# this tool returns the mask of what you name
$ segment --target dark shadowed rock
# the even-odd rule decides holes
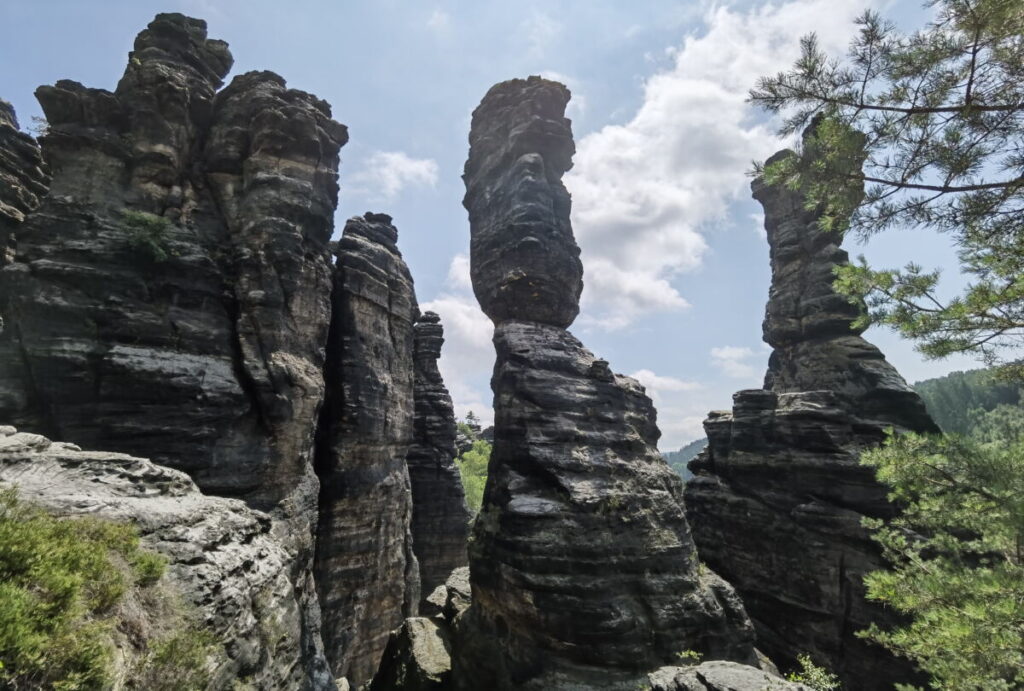
[[[764,325],[764,338],[773,348],[764,389],[736,392],[732,412],[712,412],[705,422],[709,447],[689,465],[696,475],[686,486],[687,514],[703,560],[736,587],[757,627],[758,646],[785,667],[793,664],[796,654],[805,652],[840,675],[847,689],[876,689],[881,679],[889,683],[912,680],[911,665],[854,635],[872,622],[893,623],[893,613],[864,600],[863,575],[884,565],[861,520],[864,516],[883,517],[894,515],[885,490],[859,461],[860,452],[884,441],[886,429],[937,432],[922,402],[880,352],[850,327],[860,308],[833,291],[833,268],[849,259],[839,245],[843,237],[819,230],[817,212],[806,210],[800,193],[756,180],[751,186],[765,210],[765,225],[771,250],[772,283]]]
[[[570,224],[570,197],[560,178],[571,166],[575,150],[569,120],[563,116],[570,94],[564,85],[538,77],[506,81],[492,87],[474,112],[470,136],[470,153],[463,176],[467,191],[463,203],[470,214],[472,285],[482,309],[496,324],[509,319],[535,321],[567,328],[578,314],[582,280],[582,267]]]
[[[292,584],[304,624],[294,664],[315,688],[331,687],[320,645],[320,615],[311,573],[318,487],[311,460],[317,415],[324,393],[323,370],[330,313],[331,269],[328,246],[337,194],[338,152],[347,136],[323,101],[286,87],[283,79],[270,73],[243,74],[218,93],[232,60],[225,43],[207,38],[205,22],[175,14],[159,15],[137,38],[125,72],[114,93],[65,80],[36,90],[50,127],[40,144],[54,175],[50,192],[17,230],[17,256],[0,271],[0,311],[9,327],[0,337],[0,419],[65,442],[142,456],[188,473],[205,492],[238,497],[274,516],[272,529],[288,552],[286,580]]]
[[[454,462],[456,427],[452,401],[439,372],[437,364],[443,342],[443,328],[437,313],[425,312],[415,322],[414,351],[414,412],[413,440],[406,458],[411,483],[413,508],[411,528],[415,553],[419,562],[421,581],[421,595],[425,597],[444,581],[453,570],[467,564],[466,547],[470,518],[458,469]]]
[[[13,232],[25,219],[26,215],[36,209],[47,192],[50,180],[49,169],[42,157],[39,146],[31,136],[20,131],[14,108],[7,101],[0,100],[0,269],[14,258]]]
[[[496,401],[495,440],[483,508],[475,523],[470,549],[473,605],[463,626],[470,650],[457,661],[457,674],[489,688],[557,688],[563,676],[581,684],[623,683],[641,672],[673,662],[680,651],[692,649],[712,658],[752,660],[752,631],[741,604],[724,582],[700,566],[681,505],[682,482],[655,450],[659,434],[652,404],[637,381],[614,374],[564,329],[536,323],[511,321],[496,327],[497,362],[492,383]]]
[[[448,628],[444,623],[421,617],[414,617],[405,620],[401,627],[390,635],[382,663],[369,687],[369,691],[444,691],[450,688],[451,664],[451,647]]]
[[[569,221],[569,199],[559,179],[571,165],[572,137],[563,113],[569,94],[561,85],[533,77],[495,85],[474,113],[465,178],[473,244],[471,273],[477,298],[496,325],[494,340],[497,356],[492,383],[495,399],[494,443],[482,510],[475,521],[469,549],[472,605],[455,619],[454,681],[461,689],[634,689],[652,669],[674,662],[681,651],[692,649],[713,658],[753,661],[752,627],[730,586],[699,564],[681,504],[682,483],[657,452],[658,431],[653,405],[637,381],[617,375],[564,329],[576,316],[582,273]]]
[[[417,310],[412,279],[396,245],[397,231],[386,214],[368,214],[348,220],[338,245],[326,378],[328,390],[318,433],[317,468],[321,484],[316,576],[323,614],[325,648],[335,676],[345,677],[356,687],[373,678],[391,631],[401,625],[404,616],[413,616],[419,599],[419,575],[410,532],[412,506],[409,475],[405,461],[413,435],[413,323]]]

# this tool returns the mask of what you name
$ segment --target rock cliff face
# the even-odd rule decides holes
[[[411,528],[415,553],[419,563],[421,580],[421,594],[424,598],[445,581],[453,570],[467,564],[466,547],[470,518],[458,469],[454,462],[456,427],[452,401],[437,366],[443,342],[443,328],[437,314],[427,311],[415,322],[414,347],[414,401],[415,409],[413,441],[406,459],[411,482],[413,509]]]
[[[236,499],[203,496],[186,474],[123,454],[81,450],[73,444],[51,442],[38,434],[18,433],[13,427],[0,426],[0,483],[16,484],[22,497],[59,515],[84,515],[137,524],[144,546],[168,558],[167,580],[171,597],[178,596],[201,617],[202,623],[222,644],[211,654],[211,689],[232,688],[233,680],[244,678],[250,689],[334,689],[333,681],[322,656],[309,660],[303,649],[308,636],[302,602],[290,574],[296,570],[295,555],[286,550],[274,532],[272,518]],[[145,638],[147,629],[161,628],[160,613],[141,608],[135,613],[134,639]],[[122,644],[114,677],[123,679],[125,667],[144,652]]]
[[[48,167],[43,160],[38,144],[32,137],[21,132],[13,107],[5,101],[0,100],[0,269],[14,259],[13,232],[24,220],[26,215],[38,208],[41,199],[47,192],[50,180]]]
[[[881,679],[888,683],[911,679],[910,665],[855,637],[871,622],[893,621],[891,613],[864,601],[863,575],[884,563],[860,522],[862,517],[891,517],[893,509],[871,471],[858,463],[861,450],[882,443],[886,428],[927,432],[937,431],[920,400],[878,350],[850,328],[859,308],[832,290],[833,268],[849,260],[838,235],[820,231],[817,212],[806,210],[800,193],[767,185],[759,179],[752,184],[755,198],[763,204],[772,265],[772,283],[764,324],[764,340],[774,347],[763,389],[736,392],[732,412],[713,412],[705,422],[710,445],[689,467],[697,476],[686,485],[686,510],[702,559],[736,587],[756,625],[759,647],[781,664],[791,664],[796,654],[804,651],[839,674],[848,689],[875,689]]]
[[[17,476],[44,505],[70,512],[79,510],[37,483],[41,472],[72,464],[71,486],[85,488],[78,471],[105,481],[100,465],[131,469],[108,480],[133,500],[99,500],[114,518],[135,519],[159,538],[154,544],[170,553],[180,580],[201,580],[190,592],[236,662],[223,667],[223,688],[235,674],[260,689],[332,689],[337,675],[358,685],[372,676],[391,629],[415,611],[420,581],[410,534],[412,503],[406,458],[413,436],[413,322],[418,313],[410,275],[396,247],[396,231],[384,214],[350,220],[332,261],[330,243],[338,191],[339,150],[348,137],[326,103],[269,72],[247,72],[219,89],[233,61],[225,43],[207,38],[205,22],[176,14],[161,14],[138,36],[126,70],[114,93],[64,80],[36,91],[50,126],[40,144],[18,131],[11,109],[0,103],[0,311],[0,422],[57,440],[57,460],[32,447],[19,456]],[[426,334],[423,369],[432,388],[420,443],[422,449],[450,447],[452,434],[441,420],[446,394],[434,364],[441,341]],[[438,526],[421,547],[448,555],[457,549],[455,530]],[[193,551],[217,551],[222,544],[245,563],[207,569]],[[288,631],[288,640],[271,645],[257,636],[279,618]],[[65,463],[66,442],[105,452]],[[155,463],[187,473],[206,497],[177,472],[117,454],[151,457]],[[196,548],[177,546],[195,528]],[[175,513],[173,501],[200,514]],[[142,502],[150,491],[168,501]],[[212,511],[213,525],[196,527]]]
[[[512,318],[568,327],[579,313],[579,299],[582,289],[582,266],[570,223],[571,199],[560,178],[571,166],[575,149],[569,120],[563,114],[570,97],[568,89],[556,82],[531,77],[526,82],[506,83],[492,88],[474,113],[470,136],[471,154],[465,166],[464,179],[467,191],[464,201],[471,223],[472,286],[483,311],[497,324]]]
[[[482,307],[495,322],[496,361],[492,383],[495,396],[494,442],[483,506],[474,526],[469,552],[473,604],[459,619],[453,675],[462,688],[634,688],[644,673],[673,661],[682,650],[693,649],[713,658],[752,659],[752,626],[728,585],[700,566],[681,506],[682,483],[655,450],[659,433],[652,404],[637,381],[616,375],[564,329],[577,314],[582,272],[569,222],[569,199],[560,180],[573,152],[570,126],[563,113],[570,94],[562,85],[535,77],[493,86],[474,113],[465,178],[473,241],[472,280]]]
[[[413,434],[413,368],[414,320],[418,312],[410,274],[397,248],[397,231],[386,214],[368,214],[348,220],[338,247],[334,278],[333,314],[328,345],[327,396],[318,433],[317,469],[321,484],[316,576],[324,615],[324,643],[334,672],[358,686],[373,677],[391,630],[401,625],[404,616],[413,616],[419,599],[419,574],[410,531],[412,508],[409,474],[405,461]]]

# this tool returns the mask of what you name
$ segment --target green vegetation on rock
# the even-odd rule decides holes
[[[149,213],[135,210],[123,209],[121,214],[128,243],[133,249],[154,262],[159,263],[163,262],[174,255],[174,251],[170,246],[168,235],[173,224],[166,218]]]
[[[471,449],[458,456],[455,460],[459,470],[466,498],[467,505],[474,514],[480,511],[487,477],[488,465],[492,449],[491,443],[481,440],[476,440]]]
[[[129,598],[147,599],[164,574],[166,562],[160,555],[140,549],[138,531],[131,525],[88,517],[54,517],[20,499],[15,488],[4,488],[0,490],[0,605],[0,687],[15,689],[52,689],[56,691],[90,691],[108,688],[113,683],[116,639],[148,649],[136,659],[128,677],[135,688],[189,691],[205,686],[205,661],[213,644],[209,636],[186,624],[175,629],[154,631],[151,640],[124,641],[123,629],[128,618],[122,610]],[[173,623],[182,618],[180,612],[162,613]],[[138,686],[143,679],[153,679],[153,684]]]

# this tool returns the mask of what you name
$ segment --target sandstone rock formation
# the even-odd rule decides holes
[[[752,629],[742,607],[728,585],[700,566],[681,506],[682,483],[655,450],[659,433],[652,404],[637,381],[615,374],[564,329],[577,314],[582,271],[569,222],[569,199],[560,180],[574,150],[569,123],[563,115],[569,94],[563,85],[534,77],[493,86],[474,113],[465,178],[472,234],[472,280],[482,306],[495,323],[496,362],[492,383],[495,396],[494,444],[483,507],[475,523],[469,551],[473,605],[458,619],[453,675],[462,688],[491,689],[634,688],[647,672],[676,660],[680,652],[691,648],[713,658],[753,660]]]
[[[406,464],[413,428],[413,366],[414,320],[418,311],[411,277],[397,247],[397,231],[386,214],[369,214],[348,220],[337,248],[331,327],[327,348],[330,355],[326,372],[328,393],[321,415],[316,463],[321,484],[316,575],[324,617],[324,643],[335,674],[346,677],[356,687],[372,678],[391,631],[401,625],[404,616],[413,616],[419,599],[419,575],[410,532],[412,509],[409,474]]]
[[[419,563],[421,582],[421,595],[426,596],[443,583],[452,571],[467,564],[466,547],[470,518],[458,469],[454,462],[456,427],[452,401],[437,366],[443,342],[443,329],[438,315],[427,311],[417,319],[414,329],[414,415],[413,441],[406,458],[411,483],[413,508],[411,528],[415,553]]]
[[[805,209],[802,194],[780,187],[769,187],[760,178],[752,184],[755,198],[763,204],[772,265],[772,283],[764,324],[764,338],[773,348],[763,389],[736,392],[732,412],[712,412],[705,423],[710,446],[689,465],[696,476],[686,486],[687,515],[703,560],[736,587],[756,625],[759,647],[782,665],[791,665],[796,654],[805,652],[840,675],[847,689],[875,689],[881,679],[889,683],[911,679],[910,665],[854,636],[871,622],[892,622],[893,614],[864,600],[863,574],[883,565],[880,555],[860,523],[862,516],[889,517],[894,510],[871,470],[858,464],[860,451],[883,442],[886,429],[937,432],[921,401],[878,350],[850,327],[859,310],[832,289],[833,268],[849,259],[839,247],[841,236],[820,231],[817,212]]]
[[[295,555],[284,548],[274,532],[272,518],[237,499],[201,495],[194,482],[184,473],[123,454],[81,450],[73,444],[52,442],[39,435],[19,432],[8,426],[0,427],[0,483],[16,485],[22,497],[59,515],[84,515],[137,524],[144,546],[168,558],[167,582],[202,619],[202,623],[219,641],[210,662],[214,667],[211,688],[232,688],[233,680],[242,679],[253,689],[331,689],[335,688],[323,655],[309,657],[304,649],[307,636],[300,585],[290,578],[296,570]],[[160,623],[144,621],[160,613],[143,611],[134,613],[144,619],[134,636],[145,638],[147,629],[159,629]],[[115,659],[122,666],[132,661],[132,650],[126,646]]]
[[[124,75],[113,93],[64,80],[36,91],[50,125],[38,151],[32,138],[18,132],[12,111],[0,106],[0,314],[8,327],[0,335],[0,422],[82,447],[149,457],[156,463],[186,472],[204,493],[241,499],[275,543],[273,595],[297,622],[292,641],[271,661],[253,662],[239,641],[239,675],[265,664],[281,669],[256,676],[255,688],[334,688],[324,655],[320,621],[324,621],[330,668],[356,685],[370,679],[392,628],[414,611],[420,582],[411,547],[411,490],[405,460],[413,434],[413,320],[417,313],[411,278],[397,250],[389,217],[371,214],[349,222],[333,265],[330,241],[338,192],[339,150],[348,137],[323,100],[290,88],[272,72],[249,72],[219,89],[233,61],[225,43],[207,38],[205,22],[176,14],[160,14],[137,38]],[[438,448],[448,443],[440,424],[424,433],[442,432]]]
[[[579,312],[579,299],[582,289],[582,266],[570,223],[571,199],[560,178],[571,166],[575,150],[570,123],[563,114],[570,97],[568,89],[556,82],[534,77],[524,81],[507,82],[492,88],[473,114],[470,136],[471,153],[463,176],[467,191],[464,201],[471,223],[472,286],[484,312],[497,324],[510,319],[522,319],[568,328]]]
[[[13,106],[0,99],[0,268],[13,260],[14,250],[12,233],[24,220],[26,215],[38,208],[41,198],[46,194],[50,180],[48,167],[43,160],[38,144],[32,137],[20,131],[18,121]]]
[[[664,667],[649,675],[647,688],[651,691],[812,691],[810,687],[800,683],[788,682],[755,668],[730,662],[714,661],[690,667]]]

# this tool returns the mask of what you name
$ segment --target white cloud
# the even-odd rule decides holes
[[[711,226],[724,222],[731,202],[747,195],[748,180],[745,174],[752,160],[766,157],[783,144],[775,135],[776,123],[752,120],[757,114],[744,99],[758,77],[788,68],[798,55],[798,36],[816,30],[824,50],[843,52],[855,27],[852,20],[863,8],[863,0],[795,0],[744,11],[716,4],[705,14],[706,33],[688,36],[679,47],[670,52],[671,67],[646,79],[642,105],[625,125],[609,125],[579,140],[574,168],[565,178],[573,199],[573,223],[586,267],[583,321],[611,329],[624,327],[645,314],[682,309],[689,303],[671,283],[676,274],[698,268],[708,247],[703,235]]]
[[[493,413],[490,392],[483,390],[479,383],[487,381],[494,363],[494,352],[492,343],[493,325],[480,309],[471,289],[469,257],[464,254],[457,254],[450,263],[446,284],[447,289],[434,299],[419,306],[422,311],[434,311],[440,315],[445,338],[439,365],[442,375],[452,397],[457,417],[462,418],[471,409],[486,427],[493,422]]]
[[[637,380],[647,388],[649,394],[657,395],[663,392],[668,392],[691,391],[700,388],[700,384],[684,380],[669,376],[661,376],[648,369],[642,369],[628,375]]]
[[[749,214],[749,217],[752,227],[759,237],[767,241],[767,233],[764,225],[765,219],[763,212]]]
[[[726,375],[733,378],[746,379],[756,377],[759,371],[748,361],[756,355],[751,348],[735,346],[712,347],[710,353],[712,364]]]
[[[573,120],[577,120],[583,116],[587,109],[587,100],[580,83],[575,79],[562,73],[550,70],[544,70],[539,73],[543,78],[559,82],[565,85],[571,91],[571,99],[566,108],[566,116]]]
[[[544,56],[548,46],[561,32],[561,24],[546,13],[539,11],[534,11],[528,18],[521,23],[520,30],[527,47],[527,54],[531,57],[536,59]]]
[[[468,254],[460,253],[453,257],[450,264],[447,276],[447,284],[451,287],[459,290],[472,291],[471,271],[470,260]]]
[[[435,8],[432,12],[426,23],[427,28],[439,35],[447,33],[451,27],[451,19],[450,15],[442,10]]]
[[[393,201],[405,187],[434,187],[438,181],[439,171],[437,163],[431,159],[416,159],[400,151],[387,152],[377,151],[370,155],[359,170],[348,179],[353,191],[379,201]]]

